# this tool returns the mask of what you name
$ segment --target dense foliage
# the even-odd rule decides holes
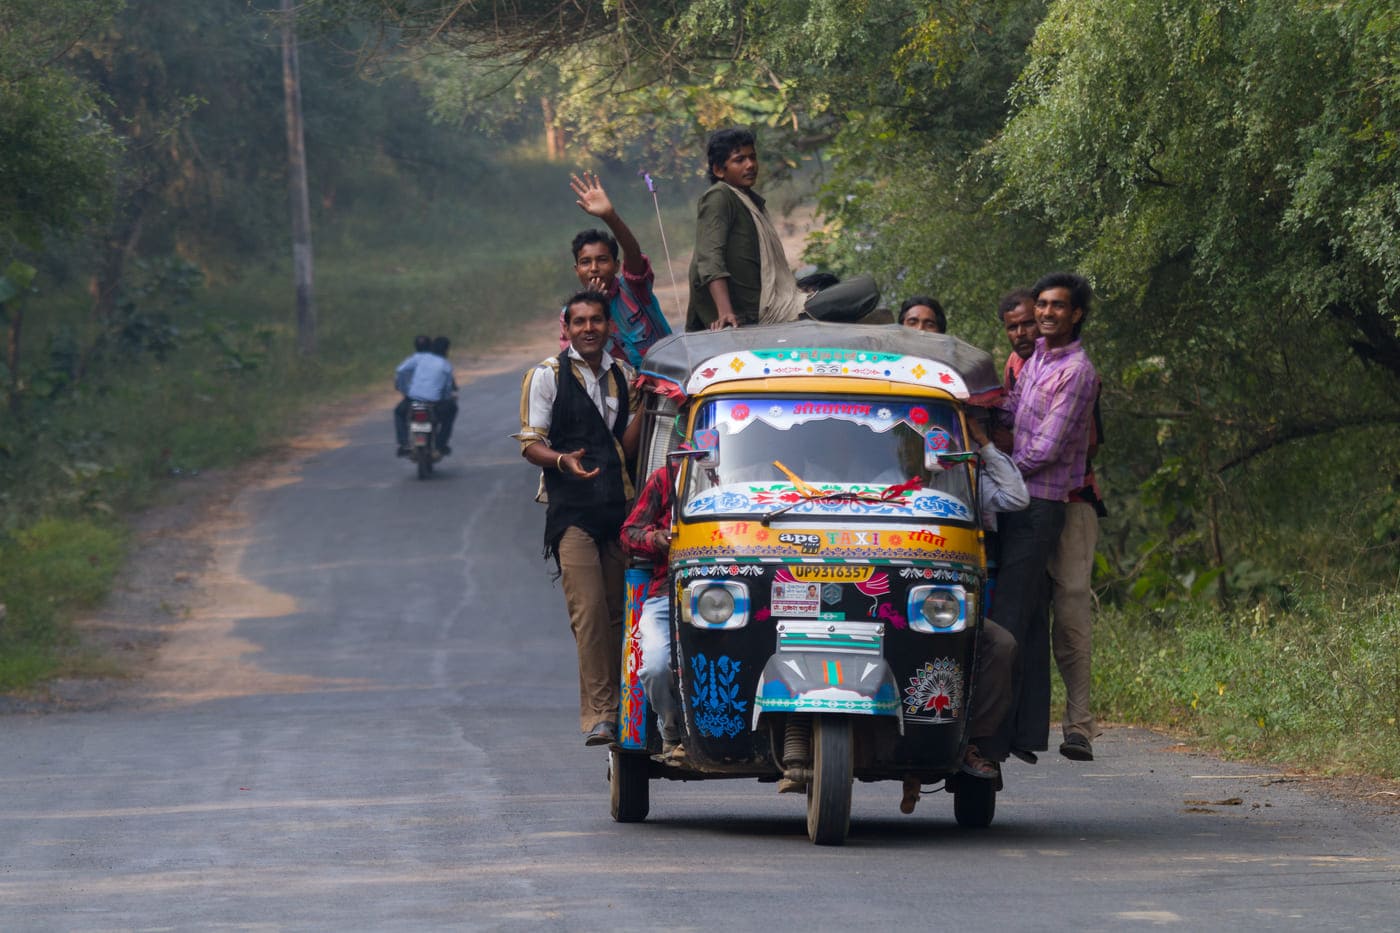
[[[1399,17],[1388,3],[1239,0],[1041,2],[1037,0],[824,0],[666,0],[618,5],[523,2],[445,7],[427,0],[316,0],[308,6],[332,22],[361,17],[435,62],[419,74],[443,114],[465,120],[494,74],[518,74],[530,115],[598,151],[655,157],[659,147],[694,166],[704,131],[729,122],[758,124],[769,165],[819,159],[826,229],[809,244],[808,259],[839,272],[872,271],[891,300],[929,291],[945,301],[954,331],[988,347],[1003,344],[992,309],[999,294],[1056,267],[1078,268],[1093,279],[1100,299],[1086,335],[1104,378],[1109,440],[1100,461],[1114,510],[1101,549],[1104,593],[1160,603],[1179,599],[1280,597],[1301,569],[1390,587],[1400,541],[1400,321],[1395,310],[1400,277],[1400,160],[1395,159]]]
[[[45,233],[70,228],[103,208],[115,145],[113,130],[97,117],[99,92],[64,68],[62,58],[83,38],[104,27],[120,4],[117,0],[90,3],[83,0],[13,0],[0,7],[0,258],[9,259],[22,246],[36,247]]]
[[[321,318],[319,356],[307,361],[294,353],[282,84],[275,18],[239,0],[220,0],[191,7],[133,0],[124,7],[74,1],[70,4],[6,4],[0,12],[0,43],[15,53],[0,60],[0,91],[33,102],[30,111],[0,107],[0,126],[34,127],[33,134],[0,136],[0,244],[16,262],[0,266],[0,314],[10,340],[0,364],[0,690],[30,684],[59,672],[92,670],[65,627],[66,619],[102,593],[120,557],[122,519],[162,489],[253,455],[278,441],[290,419],[371,382],[378,385],[418,332],[447,334],[464,355],[517,329],[533,308],[547,329],[560,296],[577,284],[568,267],[568,238],[580,223],[564,169],[433,121],[415,83],[386,71],[370,82],[355,74],[346,34],[305,42],[301,56]],[[609,176],[610,190],[632,217],[646,218],[653,208],[641,185]]]

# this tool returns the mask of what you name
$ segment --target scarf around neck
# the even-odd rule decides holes
[[[761,287],[759,317],[759,324],[787,323],[797,319],[804,307],[804,296],[797,287],[794,275],[789,267],[780,237],[767,214],[742,190],[723,181],[716,182],[730,189],[751,214],[759,238]]]

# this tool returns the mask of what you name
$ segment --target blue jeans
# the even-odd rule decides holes
[[[657,715],[660,724],[663,741],[669,744],[679,741],[684,733],[684,720],[676,680],[671,667],[671,610],[668,594],[647,599],[643,604],[638,624],[642,655],[641,668],[638,675],[649,703]]]

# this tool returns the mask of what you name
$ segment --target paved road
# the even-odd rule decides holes
[[[255,929],[259,930],[590,929],[1119,929],[1160,925],[1196,929],[1372,929],[1400,927],[1400,819],[1390,810],[1332,800],[1257,769],[1182,754],[1151,733],[1113,729],[1097,742],[1097,762],[1012,765],[992,829],[959,831],[946,794],[926,798],[912,817],[898,814],[895,784],[857,786],[851,836],[845,848],[821,849],[807,843],[802,800],[749,781],[656,785],[649,822],[625,827],[609,821],[604,753],[583,747],[575,730],[576,679],[561,596],[539,558],[542,510],[529,501],[534,481],[510,442],[518,377],[488,377],[465,392],[455,457],[428,483],[388,456],[386,416],[352,426],[343,445],[314,455],[294,474],[238,498],[247,525],[225,529],[211,586],[215,604],[192,614],[162,663],[185,676],[152,676],[149,700],[89,713],[0,717],[0,930]]]

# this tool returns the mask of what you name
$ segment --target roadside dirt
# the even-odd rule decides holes
[[[75,622],[82,642],[76,652],[99,658],[96,667],[108,676],[57,678],[30,694],[0,696],[0,713],[91,710],[123,705],[178,704],[253,693],[292,692],[312,686],[312,680],[263,672],[256,664],[257,646],[233,635],[238,620],[281,615],[291,611],[285,596],[262,588],[239,572],[249,522],[238,504],[242,493],[295,483],[306,458],[344,444],[346,427],[381,413],[386,419],[386,458],[391,448],[386,416],[396,400],[391,390],[362,392],[321,410],[320,429],[232,469],[173,476],[159,503],[132,518],[130,554],[103,606]],[[453,355],[461,384],[507,371],[518,371],[551,352],[557,343],[547,337],[478,356]],[[541,319],[541,330],[548,334],[548,319]]]

